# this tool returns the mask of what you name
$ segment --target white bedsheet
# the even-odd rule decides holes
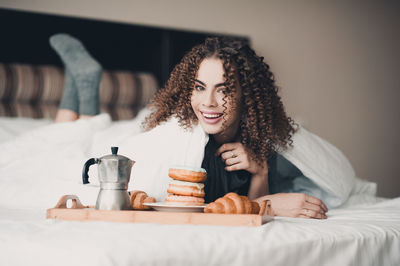
[[[69,135],[64,137],[58,133],[67,127],[58,124],[52,134],[47,134],[48,139],[40,139],[41,126],[52,122],[48,120],[10,119],[0,118],[0,140],[3,144],[0,153],[0,265],[188,265],[400,265],[400,198],[389,200],[377,198],[370,193],[364,193],[372,186],[355,186],[348,193],[351,197],[338,209],[330,209],[327,220],[294,219],[278,217],[273,221],[256,228],[212,226],[173,225],[54,221],[45,219],[46,209],[54,206],[62,194],[77,194],[84,204],[93,204],[98,192],[95,178],[91,179],[94,184],[84,187],[76,173],[80,173],[82,164],[88,157],[108,154],[111,145],[124,143],[140,131],[139,124],[145,113],[141,113],[137,121],[120,122],[111,124],[107,117],[101,116],[89,124],[82,123],[76,130],[68,131]],[[57,142],[61,147],[68,146],[56,153],[53,148],[49,150],[39,145],[47,141]],[[42,160],[49,151],[53,152],[50,166]],[[18,135],[31,129],[30,135],[24,137],[24,142],[18,142]],[[119,131],[116,139],[107,137],[115,131]],[[90,176],[97,176],[92,166]],[[32,138],[32,143],[27,144],[26,138]],[[124,145],[119,152],[124,155]],[[98,132],[92,135],[87,132]]]
[[[240,227],[178,225],[140,224],[98,222],[77,222],[44,220],[45,210],[12,210],[0,207],[0,265],[157,265],[334,265],[399,265],[400,259],[400,198],[373,204],[369,204],[355,208],[330,210],[328,220],[317,220],[286,218],[279,217],[263,226],[254,228]]]

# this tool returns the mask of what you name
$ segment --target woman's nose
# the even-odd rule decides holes
[[[206,92],[204,95],[204,97],[202,103],[205,106],[210,106],[214,107],[218,105],[217,101],[213,92]]]

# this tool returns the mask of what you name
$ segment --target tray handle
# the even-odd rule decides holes
[[[62,196],[56,205],[55,208],[68,208],[67,206],[67,202],[68,200],[72,200],[72,204],[71,209],[80,209],[87,208],[90,206],[86,206],[81,203],[79,199],[76,195],[66,195]]]
[[[268,200],[264,200],[260,205],[260,208],[259,215],[264,216],[262,215],[274,216],[273,211],[271,205],[271,201],[267,199]]]

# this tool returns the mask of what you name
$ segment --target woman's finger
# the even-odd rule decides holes
[[[225,160],[225,165],[228,166],[232,166],[232,165],[240,163],[241,161],[239,157],[234,157],[236,158],[230,158]]]
[[[307,216],[310,218],[321,219],[326,219],[326,216],[325,215],[313,210],[307,209],[302,209],[300,214]]]
[[[301,208],[300,214],[306,215],[307,216],[311,218],[313,218],[317,213],[316,211],[308,209],[303,208],[302,210]]]
[[[246,169],[246,164],[242,162],[241,162],[231,165],[225,167],[226,172],[227,171],[231,171],[244,170]]]
[[[218,148],[218,149],[215,154],[216,156],[220,156],[223,152],[224,153],[228,151],[231,151],[233,150],[237,147],[238,143],[226,143],[222,145]]]
[[[320,213],[319,212],[315,218],[318,219],[327,219],[327,216],[324,214]]]
[[[322,207],[326,213],[328,210],[328,209],[324,203],[319,199],[312,196],[306,195],[306,202],[312,203]]]
[[[324,214],[318,213],[316,213],[316,215],[310,218],[321,219],[326,219],[327,218]]]
[[[315,211],[319,213],[321,213],[325,214],[325,210],[322,207],[322,206],[307,202],[304,203],[304,208],[307,209]]]
[[[237,150],[235,149],[233,150],[232,150],[225,152],[221,154],[221,158],[225,161],[229,159],[237,158],[239,155]]]
[[[300,214],[296,217],[300,218],[304,218],[309,219],[311,218],[307,216],[302,214]]]

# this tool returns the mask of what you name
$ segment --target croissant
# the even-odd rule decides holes
[[[238,214],[256,214],[263,215],[266,209],[267,205],[267,201],[265,201],[260,204],[254,201],[250,201],[247,196],[241,196],[235,193],[231,192],[213,202],[209,203],[204,210],[205,213],[215,213]]]
[[[152,203],[156,202],[155,198],[151,197],[148,196],[146,192],[138,190],[134,190],[129,192],[131,204],[133,209],[139,210],[143,210],[152,209],[150,208],[152,207],[143,205],[143,203]]]

